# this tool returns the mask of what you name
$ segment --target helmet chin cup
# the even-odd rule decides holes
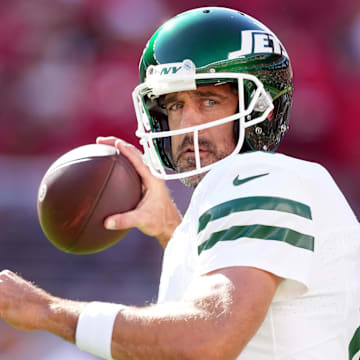
[[[153,175],[164,180],[179,179],[199,174],[209,170],[223,159],[205,166],[201,166],[198,136],[200,131],[230,122],[239,121],[239,139],[231,155],[240,152],[245,136],[245,129],[265,120],[274,108],[271,96],[266,92],[262,83],[256,76],[245,73],[195,73],[195,68],[190,60],[185,60],[181,63],[174,63],[152,66],[147,69],[149,73],[145,82],[137,86],[132,94],[138,123],[136,134],[140,139],[140,143],[144,149],[144,160],[149,167]],[[148,100],[156,101],[159,96],[172,92],[195,90],[197,82],[206,80],[206,84],[217,83],[220,78],[222,83],[236,81],[238,86],[239,111],[233,115],[198,125],[176,130],[160,131],[154,131],[151,125],[152,121],[150,112],[146,105]],[[195,163],[194,169],[182,172],[167,171],[161,162],[155,143],[157,139],[190,133],[193,139]],[[253,91],[246,104],[245,100],[245,81],[253,83]]]

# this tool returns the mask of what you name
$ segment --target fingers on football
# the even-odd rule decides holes
[[[99,144],[103,144],[108,145],[115,146],[115,142],[119,139],[117,138],[112,136],[106,137],[99,136],[98,138],[97,136],[96,143]]]
[[[104,144],[114,146],[124,155],[130,160],[136,169],[139,174],[142,178],[146,177],[151,174],[147,166],[143,162],[142,158],[142,154],[136,147],[129,143],[123,140],[116,137],[111,136],[107,137],[103,137],[99,136],[96,140],[96,144]]]
[[[149,182],[155,179],[148,168],[143,161],[143,154],[134,146],[122,140],[118,139],[115,145],[123,155],[125,155],[131,162],[142,179],[143,184],[148,188],[149,186]]]

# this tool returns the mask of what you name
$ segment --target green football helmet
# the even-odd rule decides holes
[[[201,167],[198,140],[199,131],[231,121],[234,123],[234,133],[236,144],[233,154],[246,150],[274,151],[288,129],[288,117],[292,102],[293,87],[292,82],[292,70],[287,52],[275,34],[260,22],[242,12],[230,9],[217,7],[208,7],[191,10],[178,15],[165,23],[157,30],[147,43],[140,61],[140,83],[133,92],[133,99],[138,121],[138,129],[136,133],[144,149],[144,159],[155,176],[165,179],[181,178],[198,174],[208,170],[216,163]],[[196,126],[170,131],[167,119],[167,113],[161,101],[165,94],[196,89],[203,84],[222,84],[229,82],[238,95],[238,112],[228,117]],[[180,173],[176,171],[171,149],[171,136],[191,133],[194,141],[195,165],[193,170]]]

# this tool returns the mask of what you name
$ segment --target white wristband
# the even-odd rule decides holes
[[[80,349],[88,352],[105,359],[109,360],[113,360],[111,353],[112,332],[116,316],[120,310],[122,310],[127,307],[120,304],[116,304],[101,302],[89,302],[80,314],[77,325],[76,334],[76,344]]]

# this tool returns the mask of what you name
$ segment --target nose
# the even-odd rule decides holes
[[[184,104],[182,113],[181,114],[181,128],[189,127],[198,125],[203,123],[204,122],[203,115],[196,103],[197,102],[189,101]]]

